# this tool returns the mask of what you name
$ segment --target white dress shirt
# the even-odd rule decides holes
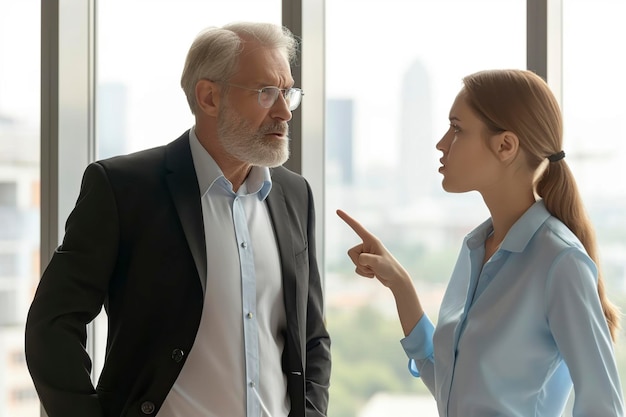
[[[265,200],[271,188],[269,168],[253,167],[245,181],[236,193],[215,162],[198,141],[193,128],[190,132],[190,145],[200,188],[207,252],[207,275],[203,312],[196,339],[182,370],[159,412],[157,417],[286,417],[289,412],[286,378],[282,370],[282,357],[286,322],[279,254],[273,228]]]

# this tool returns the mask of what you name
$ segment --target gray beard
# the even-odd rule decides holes
[[[270,132],[284,131],[288,135],[288,126],[286,122],[279,122],[265,125],[257,130],[251,126],[226,104],[220,109],[217,135],[221,144],[226,152],[236,159],[253,165],[272,168],[283,164],[289,159],[289,139],[286,135],[287,140],[268,139],[265,135]]]

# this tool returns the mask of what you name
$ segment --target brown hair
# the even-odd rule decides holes
[[[520,138],[520,146],[533,170],[539,169],[542,164],[546,166],[536,185],[536,192],[543,200],[548,211],[563,222],[578,238],[598,268],[598,293],[612,338],[615,342],[619,328],[620,311],[607,299],[603,278],[600,272],[597,246],[594,229],[584,207],[573,175],[564,159],[548,163],[547,158],[562,151],[563,133],[561,110],[558,103],[545,81],[533,72],[522,70],[490,70],[479,72],[466,76],[463,80],[467,101],[471,107],[492,132],[512,131]]]

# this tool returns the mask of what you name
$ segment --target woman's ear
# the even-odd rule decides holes
[[[197,107],[197,110],[209,116],[217,117],[219,108],[220,96],[221,91],[219,85],[212,81],[204,79],[198,81],[195,88],[195,95]]]
[[[506,163],[511,162],[515,159],[519,151],[519,140],[516,134],[509,131],[505,131],[495,135],[492,139],[491,144],[493,152],[501,161]]]

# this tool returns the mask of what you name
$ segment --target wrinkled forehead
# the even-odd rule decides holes
[[[253,40],[245,43],[239,58],[236,70],[231,79],[242,79],[263,84],[280,86],[292,84],[293,82],[290,65],[284,51],[278,48],[269,48],[255,40]]]

